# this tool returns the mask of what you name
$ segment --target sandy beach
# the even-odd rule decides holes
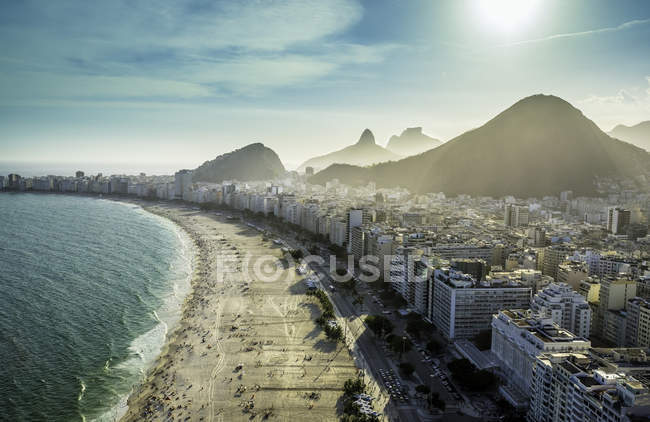
[[[253,228],[215,213],[202,211],[175,204],[142,204],[145,209],[175,222],[187,232],[197,247],[191,291],[186,298],[180,322],[168,336],[166,345],[142,385],[134,391],[128,401],[129,407],[122,421],[159,420],[192,421],[287,420],[336,421],[344,381],[357,375],[352,358],[343,344],[330,342],[313,320],[321,313],[315,300],[305,294],[306,286],[296,271],[283,260],[281,248]],[[277,281],[264,281],[255,276],[254,265],[263,255],[265,265],[280,275]]]

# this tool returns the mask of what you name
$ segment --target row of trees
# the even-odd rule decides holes
[[[378,422],[378,418],[376,416],[368,415],[361,413],[359,407],[354,403],[355,399],[354,396],[360,394],[365,393],[366,389],[366,385],[362,378],[349,379],[344,382],[343,410],[343,414],[340,421],[347,422]]]
[[[307,295],[316,297],[320,303],[322,311],[321,315],[316,319],[316,323],[323,328],[327,337],[332,340],[338,341],[343,339],[343,332],[340,326],[333,326],[328,323],[335,318],[333,305],[326,294],[323,290],[311,290],[306,293]]]
[[[389,319],[382,315],[368,315],[365,319],[366,325],[379,337],[383,337],[391,334],[394,328],[393,324]]]

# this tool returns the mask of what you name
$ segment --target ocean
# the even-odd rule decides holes
[[[179,319],[182,302],[190,287],[192,253],[190,240],[177,226],[134,205],[87,197],[21,193],[0,193],[0,358],[0,420],[23,421],[113,421],[124,413],[129,392],[140,381],[159,353],[168,331]]]

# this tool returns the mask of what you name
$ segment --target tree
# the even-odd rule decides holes
[[[414,365],[409,362],[403,362],[399,364],[400,371],[401,369],[406,375],[410,375],[414,372],[415,368]]]
[[[370,315],[365,318],[365,321],[368,326],[374,333],[380,337],[391,333],[394,328],[392,322],[387,318],[382,315]]]
[[[471,391],[484,391],[492,387],[496,382],[496,378],[494,374],[485,370],[478,370],[466,359],[456,359],[447,365],[452,374],[452,377],[458,382]]]
[[[348,396],[352,396],[356,394],[360,394],[364,392],[366,388],[366,386],[362,378],[351,378],[346,380],[344,384],[344,394]]]
[[[446,403],[442,400],[439,397],[439,393],[435,392],[429,396],[429,401],[430,405],[431,405],[443,411],[444,411],[446,407]]]
[[[328,338],[332,340],[337,341],[341,340],[343,337],[343,332],[340,326],[336,326],[326,325],[324,329],[327,337]]]
[[[300,249],[293,249],[290,251],[290,255],[291,255],[293,259],[298,260],[302,259],[304,255],[302,250]]]
[[[441,352],[443,348],[442,344],[435,340],[431,340],[427,343],[426,348],[429,352],[433,354],[437,354]]]
[[[387,339],[391,348],[395,353],[399,353],[400,357],[401,357],[403,353],[406,353],[412,350],[413,344],[408,338],[402,336],[392,335]]]
[[[415,386],[415,391],[422,394],[429,394],[431,390],[429,389],[431,388],[426,385],[422,384]]]

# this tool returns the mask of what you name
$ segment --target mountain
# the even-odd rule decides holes
[[[286,171],[277,154],[271,149],[265,146],[261,143],[253,143],[242,148],[219,156],[213,160],[207,161],[194,170],[192,178],[194,182],[208,182],[217,183],[227,180],[235,180],[244,181],[272,179],[283,175]]]
[[[390,138],[386,148],[394,153],[405,157],[419,154],[439,146],[443,143],[440,140],[430,137],[422,133],[422,127],[415,127],[404,130],[400,136],[394,135]]]
[[[562,99],[554,96],[535,95],[519,101],[480,127],[465,133],[430,151],[394,162],[381,164],[366,168],[334,165],[313,176],[309,181],[322,184],[336,177],[343,183],[356,184],[374,181],[378,187],[402,186],[419,193],[442,191],[450,195],[463,194],[495,196],[514,195],[524,197],[556,195],[563,190],[573,190],[576,195],[591,195],[596,193],[594,176],[621,176],[632,177],[648,173],[650,161],[648,152],[630,144],[609,137],[578,110]]]
[[[629,142],[650,152],[650,121],[645,121],[633,126],[618,125],[608,134],[611,136],[624,141]]]
[[[373,164],[401,158],[402,157],[376,144],[373,133],[369,129],[365,129],[362,134],[357,143],[337,151],[324,155],[312,158],[300,165],[298,169],[299,172],[304,172],[305,167],[313,167],[317,170],[322,170],[335,163],[342,164],[351,164],[361,166],[365,166]]]

